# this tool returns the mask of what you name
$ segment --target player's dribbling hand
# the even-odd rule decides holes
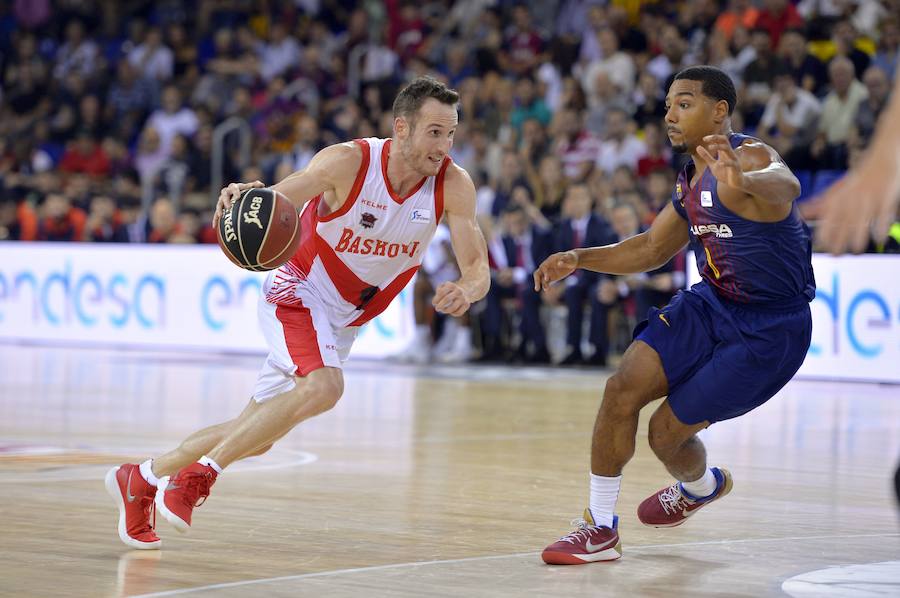
[[[432,303],[436,310],[441,313],[456,317],[460,316],[466,312],[471,304],[462,287],[455,283],[447,281],[437,287]]]
[[[233,202],[240,198],[244,191],[253,188],[261,188],[265,186],[263,183],[257,180],[249,183],[231,183],[222,189],[218,198],[216,209],[213,222],[213,229],[217,228],[220,219],[225,211],[230,210]]]
[[[554,254],[548,257],[538,268],[533,275],[534,279],[535,291],[539,291],[547,289],[553,283],[569,275],[577,269],[578,265],[578,259],[577,254],[573,251],[567,251]]]

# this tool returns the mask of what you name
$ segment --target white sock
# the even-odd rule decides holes
[[[689,482],[682,482],[682,486],[692,498],[705,498],[709,496],[716,490],[717,482],[715,476],[709,467],[707,467],[705,473],[697,480]]]
[[[145,480],[149,484],[155,487],[159,485],[159,479],[154,474],[152,470],[152,461],[153,460],[149,459],[144,462],[140,464],[139,469],[141,475]]]
[[[596,475],[591,472],[590,479],[590,501],[589,506],[590,512],[594,520],[595,525],[600,526],[612,527],[614,511],[620,488],[622,476],[608,477]]]
[[[415,333],[414,337],[416,342],[420,343],[426,346],[430,344],[430,340],[431,330],[429,325],[425,324],[417,324],[415,329]]]
[[[223,468],[218,465],[215,461],[208,457],[209,456],[204,455],[197,461],[202,465],[211,467],[219,474],[223,473]]]

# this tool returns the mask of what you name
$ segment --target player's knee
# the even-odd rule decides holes
[[[323,413],[333,408],[343,394],[343,381],[340,376],[324,375],[310,376],[303,385],[298,386],[296,392],[298,396],[298,412],[301,419],[309,416]]]

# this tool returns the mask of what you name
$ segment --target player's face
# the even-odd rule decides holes
[[[719,126],[727,115],[727,104],[723,102],[716,102],[702,93],[702,82],[690,80],[674,80],[666,97],[666,110],[665,123],[668,136],[674,151],[681,153],[692,152],[701,142],[703,137],[718,132]]]
[[[397,134],[401,147],[401,153],[411,168],[424,176],[433,176],[437,174],[445,157],[449,154],[458,122],[457,108],[429,97],[421,107],[411,127],[406,126],[398,129]]]

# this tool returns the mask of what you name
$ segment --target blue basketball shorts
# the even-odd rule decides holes
[[[669,384],[668,400],[675,415],[681,422],[690,425],[706,421],[711,423],[737,417],[761,405],[777,393],[794,375],[803,363],[811,341],[812,322],[809,306],[804,301],[778,308],[739,304],[722,299],[704,282],[678,293],[663,309],[651,308],[646,319],[635,328],[634,339],[645,342],[658,353]]]

